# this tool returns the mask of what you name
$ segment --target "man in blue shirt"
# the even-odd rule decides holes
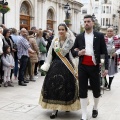
[[[36,52],[32,50],[29,43],[27,39],[28,31],[24,28],[22,28],[20,33],[21,35],[19,38],[17,45],[17,49],[18,51],[17,55],[19,60],[20,60],[20,66],[18,80],[19,80],[18,85],[25,86],[27,86],[26,82],[27,84],[28,82],[24,80],[24,75],[26,68],[29,56],[28,52],[33,53],[34,53]]]

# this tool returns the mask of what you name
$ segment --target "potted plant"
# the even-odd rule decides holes
[[[1,5],[0,3],[0,12],[4,14],[8,12],[9,10],[10,12],[10,7],[9,9],[8,5]]]
[[[71,20],[70,19],[66,19],[63,21],[67,24],[70,24]]]

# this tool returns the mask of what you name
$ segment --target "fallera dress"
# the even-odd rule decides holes
[[[43,84],[41,93],[39,102],[42,107],[46,109],[58,110],[65,111],[72,111],[79,110],[80,108],[80,103],[78,93],[78,83],[76,79],[75,79],[73,75],[68,69],[62,61],[57,55],[54,51],[53,47],[52,50],[52,61],[49,69],[46,76],[45,77],[44,82]],[[69,57],[69,53],[68,52],[65,56],[69,61],[70,63],[71,61]],[[62,48],[62,45],[61,46]]]

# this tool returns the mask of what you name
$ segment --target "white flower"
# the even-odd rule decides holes
[[[54,46],[55,51],[56,49],[60,48],[59,41],[55,41]]]
[[[101,63],[104,63],[104,59],[101,59]]]
[[[115,46],[111,47],[114,49],[115,49]]]

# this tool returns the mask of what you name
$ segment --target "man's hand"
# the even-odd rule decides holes
[[[76,51],[81,51],[77,48],[73,49]]]
[[[78,56],[86,55],[85,54],[86,50],[84,49],[83,49],[78,52]]]
[[[102,73],[102,77],[104,77],[108,74],[108,70],[106,70]]]
[[[112,56],[112,57],[116,57],[117,55],[117,53],[113,53]]]
[[[33,50],[32,53],[36,53],[37,52]]]

